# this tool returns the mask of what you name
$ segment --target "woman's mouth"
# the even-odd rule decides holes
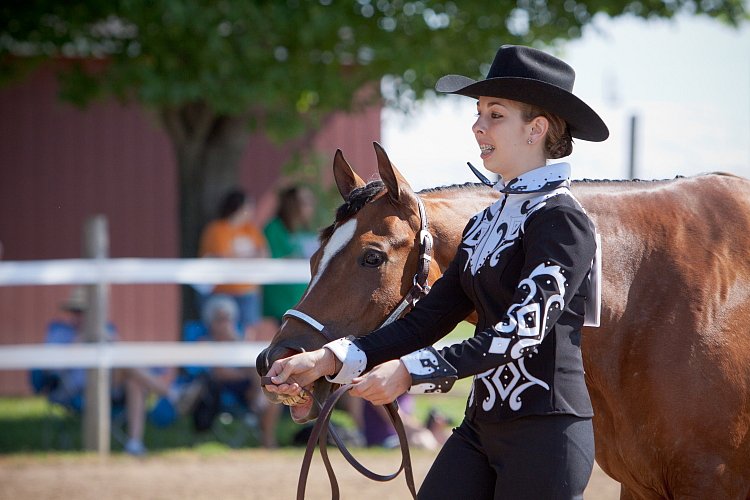
[[[484,159],[488,157],[494,152],[495,148],[496,147],[486,144],[481,144],[479,145],[480,149],[480,156],[483,160]]]

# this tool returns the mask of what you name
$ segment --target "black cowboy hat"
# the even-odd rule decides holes
[[[596,112],[572,93],[575,76],[574,69],[558,58],[536,49],[520,46],[504,45],[498,51],[486,79],[479,81],[460,75],[448,75],[439,79],[435,87],[438,92],[457,94],[473,97],[486,96],[504,98],[538,106],[563,118],[568,123],[572,137],[597,142],[604,141],[609,135],[608,128]]]

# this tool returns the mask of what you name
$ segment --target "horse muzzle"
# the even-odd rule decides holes
[[[320,378],[308,388],[309,396],[292,400],[280,394],[268,392],[262,385],[263,393],[270,402],[276,404],[285,404],[290,407],[290,412],[293,420],[299,424],[316,419],[319,413],[320,405],[316,404],[325,400],[331,392],[333,386],[324,378]],[[266,375],[275,361],[299,353],[301,350],[280,345],[276,346],[271,345],[260,353],[256,360],[256,369],[261,377]]]

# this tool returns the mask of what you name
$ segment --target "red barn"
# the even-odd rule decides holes
[[[4,260],[24,260],[78,258],[82,255],[82,232],[84,221],[93,214],[105,214],[109,223],[111,257],[178,257],[178,209],[176,164],[168,138],[151,113],[134,104],[125,106],[113,100],[98,102],[83,110],[58,101],[58,84],[52,69],[40,69],[21,82],[0,89],[0,241]],[[118,327],[120,340],[175,340],[179,338],[180,294],[177,285],[116,285],[111,288],[111,318]],[[0,287],[0,345],[43,342],[47,322],[57,314],[59,302],[69,294],[70,286]],[[380,107],[376,106],[356,115],[335,114],[311,140],[316,152],[331,161],[337,146],[344,150],[348,158],[365,177],[376,172],[372,142],[380,139]],[[276,147],[259,134],[251,135],[241,165],[241,184],[259,200],[259,224],[270,216],[282,166],[290,157],[283,147]],[[25,372],[0,371],[0,395],[29,394],[28,378]]]

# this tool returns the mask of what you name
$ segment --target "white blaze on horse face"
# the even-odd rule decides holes
[[[313,278],[308,288],[306,295],[310,293],[331,260],[339,251],[347,245],[354,235],[357,225],[357,221],[353,218],[337,228],[331,236],[323,250],[323,254],[315,276]]]

